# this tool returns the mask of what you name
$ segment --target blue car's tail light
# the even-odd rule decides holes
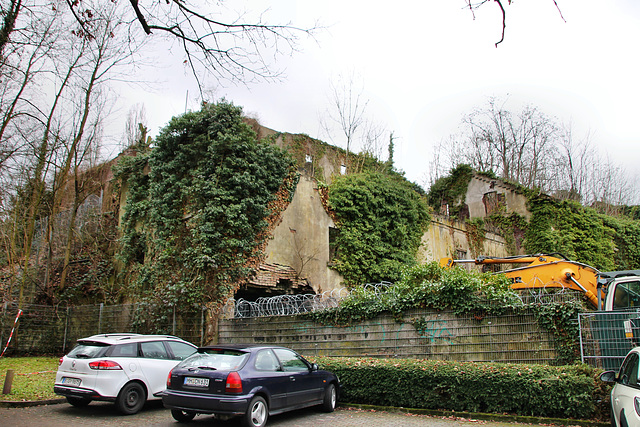
[[[173,370],[173,368],[169,373],[167,378],[166,387],[167,389],[170,388],[171,384],[171,377]]]
[[[234,371],[229,373],[226,380],[225,391],[226,393],[241,394],[242,392],[242,382],[238,372]]]

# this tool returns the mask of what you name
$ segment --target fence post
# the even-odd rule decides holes
[[[2,311],[0,319],[0,343],[4,342],[5,319],[6,315],[7,306],[8,302],[5,301],[2,308]]]
[[[581,322],[582,313],[578,313],[578,317],[579,335],[580,352],[581,356],[581,362],[584,363],[584,349],[583,345],[582,328],[582,320]]]
[[[96,333],[100,334],[101,332],[101,325],[102,321],[103,309],[104,303],[100,303],[99,315],[98,328],[98,332]]]
[[[203,306],[201,309],[200,329],[199,333],[200,337],[200,346],[203,346],[204,326],[204,314],[206,309],[207,308]]]
[[[15,372],[13,369],[9,369],[6,373],[2,394],[7,395],[11,393],[11,390]]]
[[[172,330],[172,335],[176,336],[176,307],[174,304],[173,309],[173,313]]]
[[[62,349],[62,353],[65,354],[66,352],[66,345],[68,330],[69,321],[70,313],[70,308],[71,307],[67,306],[66,313],[63,342]]]

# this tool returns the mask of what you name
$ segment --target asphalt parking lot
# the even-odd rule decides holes
[[[100,402],[94,402],[85,408],[76,408],[66,403],[18,408],[0,408],[0,425],[4,427],[22,427],[33,426],[62,427],[89,426],[93,427],[118,426],[132,426],[175,427],[180,424],[173,420],[168,410],[162,407],[160,402],[148,403],[144,410],[135,415],[127,416],[119,415],[111,404]],[[498,422],[454,416],[431,416],[379,410],[345,407],[339,407],[335,412],[327,414],[313,409],[305,409],[271,417],[268,422],[268,427],[362,427],[367,426],[398,427],[522,427],[528,424],[509,422]],[[189,424],[196,426],[203,425],[229,427],[239,427],[238,421],[217,422],[212,416],[199,415]]]

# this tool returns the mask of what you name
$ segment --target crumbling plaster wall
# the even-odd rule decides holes
[[[317,181],[304,172],[300,178],[293,199],[282,215],[281,221],[275,229],[266,249],[267,262],[291,266],[301,278],[305,278],[317,293],[335,289],[342,287],[342,277],[336,272],[328,267],[329,261],[329,228],[334,226],[333,221],[324,208],[317,187]]]
[[[467,234],[467,227],[465,223],[442,216],[433,215],[431,221],[428,231],[422,236],[422,244],[417,257],[418,262],[422,263],[432,261],[439,261],[442,257],[465,258],[469,259],[475,256],[471,252]],[[505,240],[501,237],[492,233],[486,233],[485,239],[483,243],[483,255],[487,255],[500,257],[512,255],[508,253]]]
[[[484,199],[485,194],[492,192],[504,195],[506,204],[506,211],[509,213],[516,213],[523,216],[528,220],[530,217],[530,213],[526,208],[527,197],[518,191],[516,187],[510,184],[500,181],[502,180],[492,179],[475,173],[468,186],[466,196],[466,203],[469,209],[470,218],[485,218],[487,215]]]

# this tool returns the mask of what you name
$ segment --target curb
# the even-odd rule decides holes
[[[396,407],[389,407],[359,404],[343,403],[337,405],[343,408],[353,408],[369,410],[392,412],[405,413],[434,416],[447,418],[451,417],[456,418],[501,422],[512,422],[534,424],[549,426],[551,425],[568,426],[593,427],[610,427],[610,423],[588,420],[537,417],[533,416],[525,416],[483,413],[475,413],[425,409]]]
[[[504,422],[513,422],[544,425],[576,426],[587,427],[610,427],[609,423],[595,421],[555,418],[534,417],[497,414],[474,413],[424,409],[414,408],[392,407],[346,403],[339,403],[338,406],[344,408],[351,408],[389,412],[417,414],[418,415],[427,415],[447,418],[450,417],[489,421]],[[58,404],[66,402],[65,398],[52,399],[35,401],[12,401],[0,400],[0,408],[16,408]]]
[[[13,408],[28,407],[46,405],[58,404],[66,402],[66,399],[62,398],[55,398],[57,399],[52,399],[33,401],[16,401],[0,400],[0,408]]]

